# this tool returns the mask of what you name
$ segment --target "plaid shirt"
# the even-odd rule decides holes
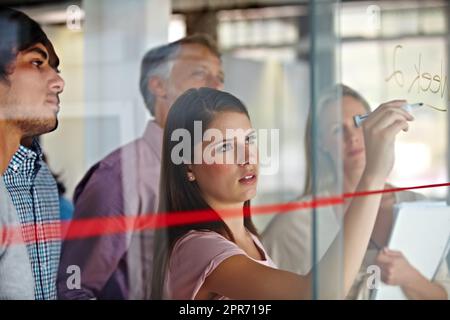
[[[58,193],[55,180],[42,158],[42,153],[38,143],[34,140],[31,150],[21,145],[12,158],[6,171],[3,176],[6,187],[10,194],[19,216],[24,240],[27,245],[27,250],[30,258],[35,284],[35,297],[39,300],[47,300],[56,299],[56,279],[60,255],[60,248],[61,244],[60,233]]]

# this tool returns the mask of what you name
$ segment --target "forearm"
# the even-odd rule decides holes
[[[374,194],[372,195],[364,195],[353,198],[351,203],[347,210],[344,220],[344,262],[344,272],[343,295],[346,296],[351,287],[358,272],[366,252],[371,233],[375,222],[381,199],[381,194]],[[363,175],[357,188],[356,193],[383,189],[385,180],[377,177],[372,178],[366,175]]]
[[[401,287],[406,296],[411,300],[444,300],[449,299],[446,290],[442,286],[435,282],[430,281],[417,271],[417,275],[406,284]]]

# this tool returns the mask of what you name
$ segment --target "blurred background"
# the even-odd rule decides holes
[[[6,0],[1,3],[21,9],[44,26],[61,59],[62,75],[66,82],[66,89],[61,98],[60,129],[43,137],[43,142],[51,167],[60,174],[67,187],[67,196],[71,197],[75,186],[90,166],[116,148],[141,135],[148,116],[138,90],[138,80],[140,60],[145,51],[154,46],[198,32],[207,33],[216,39],[222,52],[225,74],[225,88],[243,100],[250,110],[255,128],[280,128],[279,173],[262,177],[257,203],[275,203],[293,199],[303,191],[305,170],[304,147],[304,131],[312,92],[310,66],[311,61],[310,38],[314,37],[319,40],[333,35],[327,52],[315,55],[321,77],[349,85],[366,97],[373,109],[386,100],[401,98],[413,102],[423,102],[445,108],[448,100],[447,81],[447,30],[448,12],[445,1],[316,1],[330,6],[329,19],[320,21],[321,30],[311,30],[309,1],[258,0],[133,0],[129,1],[107,0],[66,1]],[[397,160],[390,180],[394,185],[403,187],[447,182],[447,118],[445,113],[425,108],[416,112],[418,120],[409,134],[401,137],[397,144]],[[435,83],[427,89],[427,83],[415,80],[418,68],[432,77],[438,74],[442,79],[441,85]],[[422,189],[427,196],[443,199],[446,195],[446,188]],[[270,217],[260,217],[258,223],[263,227]],[[403,86],[399,85],[399,73],[387,80],[390,75],[400,70]]]
[[[208,33],[216,39],[222,51],[226,77],[225,88],[239,96],[250,108],[255,128],[282,128],[282,148],[280,174],[269,183],[261,185],[263,193],[297,194],[303,187],[297,177],[302,176],[302,157],[296,150],[302,150],[305,113],[309,106],[309,37],[313,36],[309,30],[308,1],[256,0],[193,0],[69,1],[5,0],[1,3],[21,9],[42,24],[55,45],[62,62],[62,75],[68,84],[62,98],[61,129],[43,138],[50,162],[56,171],[62,172],[70,193],[81,176],[89,166],[118,146],[140,135],[147,116],[137,88],[139,64],[142,55],[148,48],[198,32]],[[374,108],[384,101],[394,98],[405,98],[413,102],[422,102],[445,107],[447,102],[447,83],[442,84],[442,92],[432,93],[435,85],[426,92],[417,89],[418,82],[408,91],[409,85],[413,82],[420,55],[422,72],[447,75],[446,43],[447,27],[446,1],[341,1],[333,25],[339,36],[335,65],[339,73],[335,77],[363,94]],[[423,110],[419,127],[398,144],[399,157],[391,180],[398,185],[437,183],[446,181],[446,116],[430,110]],[[403,71],[406,84],[403,88],[386,79],[393,71],[393,53],[397,45],[404,47],[397,51],[397,68]],[[445,197],[445,189],[423,190],[436,197]]]
[[[391,99],[406,99],[412,103],[421,102],[445,109],[448,101],[448,24],[450,17],[447,0],[401,1],[201,0],[87,0],[83,1],[47,0],[4,0],[0,3],[22,10],[40,23],[53,43],[60,58],[62,75],[67,86],[61,97],[60,128],[56,131],[41,138],[50,165],[67,187],[66,197],[71,198],[76,185],[89,167],[118,147],[142,135],[148,116],[138,89],[139,69],[142,56],[149,48],[199,32],[208,34],[216,40],[221,50],[225,74],[225,89],[242,99],[249,109],[254,127],[258,129],[280,129],[279,170],[274,174],[261,176],[256,204],[272,204],[293,200],[303,192],[306,171],[304,141],[306,122],[311,103],[317,100],[322,89],[333,83],[341,82],[357,90],[368,100],[372,109]],[[396,145],[396,164],[389,180],[394,186],[403,187],[443,183],[448,182],[448,114],[429,108],[415,111],[416,121],[408,134],[402,134]],[[444,200],[447,196],[447,187],[422,189],[418,191],[433,199]],[[258,229],[263,230],[273,215],[255,217]],[[336,120],[342,115],[336,111]]]

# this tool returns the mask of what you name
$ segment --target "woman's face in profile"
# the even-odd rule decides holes
[[[230,111],[216,113],[205,133],[203,142],[196,145],[194,152],[202,154],[202,163],[189,165],[190,170],[194,176],[205,200],[213,208],[230,208],[242,206],[243,203],[256,195],[258,172],[256,133],[252,126],[248,117],[243,113]]]
[[[322,110],[322,123],[321,127],[322,141],[324,151],[329,152],[335,163],[339,163],[336,158],[341,154],[344,167],[344,171],[348,172],[354,170],[359,170],[364,169],[366,161],[365,156],[365,150],[364,137],[362,128],[357,128],[354,123],[353,116],[367,113],[362,103],[351,96],[344,96],[342,99],[342,119],[339,119],[339,115],[336,110],[339,108],[339,103],[332,103]],[[338,152],[339,145],[341,148],[340,152]]]

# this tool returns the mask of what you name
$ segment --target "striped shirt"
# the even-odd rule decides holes
[[[60,235],[58,191],[55,180],[49,169],[42,159],[42,152],[37,141],[34,141],[30,149],[21,145],[11,160],[3,177],[6,187],[11,196],[14,205],[18,213],[23,236],[31,263],[35,284],[35,297],[39,300],[49,300],[56,299],[56,279],[60,255],[61,240]]]

